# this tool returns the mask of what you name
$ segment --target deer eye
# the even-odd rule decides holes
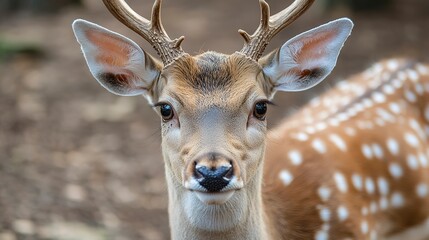
[[[254,108],[253,113],[254,117],[262,121],[265,120],[266,115],[267,111],[267,102],[263,101],[265,102],[260,102],[256,103]]]
[[[160,107],[160,113],[162,117],[163,121],[168,121],[172,119],[174,115],[174,112],[172,106],[168,104],[161,104]]]

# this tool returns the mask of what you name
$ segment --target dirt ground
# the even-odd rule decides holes
[[[11,42],[32,44],[40,47],[44,52],[43,56],[16,55],[0,61],[0,240],[32,239],[71,240],[143,239],[154,240],[169,238],[166,187],[160,148],[160,122],[142,97],[117,97],[102,89],[90,75],[71,30],[71,22],[78,17],[92,21],[128,36],[152,53],[152,48],[135,34],[128,30],[112,17],[99,1],[86,0],[84,8],[71,8],[53,15],[37,16],[22,14],[0,18],[0,37]],[[289,38],[303,31],[338,17],[349,16],[356,24],[353,34],[343,50],[336,69],[329,79],[315,89],[304,93],[280,94],[275,101],[278,106],[271,109],[270,126],[274,125],[282,118],[292,113],[310,99],[349,75],[362,70],[379,59],[397,56],[404,56],[425,60],[429,60],[429,2],[424,0],[397,0],[393,6],[383,11],[352,13],[346,9],[324,12],[320,1],[304,16],[272,41],[269,50],[279,46]],[[241,48],[242,40],[237,31],[240,27],[252,32],[259,22],[259,13],[257,1],[232,0],[175,0],[164,1],[163,19],[170,36],[185,35],[184,49],[191,54],[211,50],[230,53]],[[151,1],[129,0],[129,4],[145,16],[149,16]],[[273,12],[277,12],[291,1],[272,1]]]

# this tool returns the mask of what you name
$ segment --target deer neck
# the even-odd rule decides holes
[[[173,240],[191,239],[199,240],[197,239],[233,239],[237,240],[266,239],[271,239],[266,228],[265,214],[263,204],[261,191],[262,181],[262,164],[261,164],[255,177],[246,184],[246,187],[236,192],[232,198],[226,203],[221,205],[207,205],[203,203],[192,193],[183,188],[181,184],[177,182],[173,176],[173,172],[166,165],[166,175],[169,197],[169,214],[171,234]]]

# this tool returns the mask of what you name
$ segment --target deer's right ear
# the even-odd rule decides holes
[[[77,40],[81,46],[86,61],[92,74],[100,84],[112,93],[123,96],[132,96],[146,94],[151,87],[153,82],[157,80],[163,67],[161,63],[152,58],[149,54],[145,53],[138,45],[131,40],[121,35],[93,23],[79,19],[74,21],[72,27]]]
[[[341,49],[352,30],[353,24],[351,20],[346,18],[342,18],[328,23],[303,33],[286,42],[281,48],[273,52],[260,60],[260,64],[262,65],[264,74],[268,79],[272,85],[274,91],[285,91],[290,92],[306,90],[316,85],[326,78],[334,68]]]

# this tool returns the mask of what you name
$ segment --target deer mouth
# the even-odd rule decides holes
[[[200,201],[208,205],[218,205],[223,204],[229,200],[233,195],[235,192],[235,190],[228,190],[230,191],[216,192],[208,192],[194,191],[195,194]]]
[[[184,187],[192,193],[202,202],[206,204],[211,205],[223,204],[229,200],[233,195],[237,191],[238,191],[244,187],[243,181],[240,181],[235,177],[232,178],[228,185],[217,191],[208,191],[208,189],[202,186],[196,178],[192,177],[189,181],[185,181]]]

